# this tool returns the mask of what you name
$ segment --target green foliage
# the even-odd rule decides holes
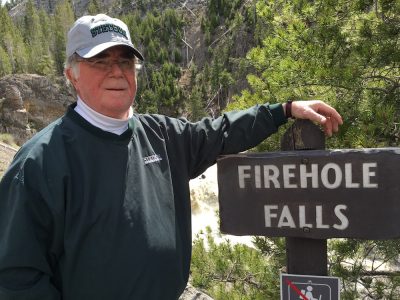
[[[251,247],[240,244],[233,245],[228,241],[224,241],[216,244],[210,228],[208,228],[205,237],[199,237],[193,242],[192,261],[192,282],[196,287],[207,290],[210,295],[216,300],[223,299],[235,300],[236,299],[279,299],[279,268],[259,251]]]
[[[2,76],[13,73],[12,72],[12,65],[10,60],[5,50],[0,46],[0,76]]]
[[[21,22],[13,23],[3,7],[0,10],[0,21],[4,38],[1,42],[4,50],[8,53],[12,67],[12,73],[23,73],[27,72],[45,75],[51,75],[55,74],[62,75],[65,56],[65,38],[67,30],[75,20],[69,2],[62,2],[57,5],[55,16],[48,15],[44,10],[38,11],[32,1],[26,2],[26,14]]]
[[[20,148],[19,147],[16,142],[14,138],[11,134],[3,133],[1,133],[0,136],[0,142],[11,146],[16,149]]]
[[[399,67],[400,49],[398,45],[399,37],[399,4],[395,1],[365,1],[349,2],[345,1],[325,2],[313,2],[297,1],[292,4],[285,1],[265,2],[260,0],[257,4],[257,11],[262,21],[258,26],[263,28],[264,34],[262,44],[251,51],[248,56],[258,73],[248,75],[248,81],[252,91],[243,91],[238,101],[246,104],[264,102],[281,102],[291,99],[324,99],[337,107],[344,117],[346,124],[337,138],[330,141],[330,145],[345,148],[388,146],[395,146],[399,140],[399,130],[397,124],[400,106],[399,97]],[[388,122],[387,116],[393,122]],[[239,105],[235,103],[232,107]]]
[[[193,121],[199,120],[202,118],[207,116],[202,99],[204,99],[203,92],[197,88],[193,88],[191,93],[189,97],[188,105],[189,105],[188,109],[191,113],[189,118]]]
[[[140,10],[145,13],[152,10],[162,10],[166,8],[169,4],[174,2],[174,0],[161,0],[163,1],[157,0],[137,0],[139,1],[135,1],[135,3]]]
[[[52,59],[49,55],[43,55],[40,59],[37,66],[36,72],[40,75],[48,75],[46,76],[55,75],[53,74],[54,70],[54,63]]]
[[[202,20],[202,29],[209,32],[213,33],[218,26],[222,23],[233,19],[238,9],[242,6],[243,2],[242,0],[209,0],[207,6],[207,16],[208,16],[207,20]]]
[[[94,15],[98,14],[103,12],[102,11],[99,2],[96,0],[90,0],[88,6],[88,14],[90,15]],[[126,1],[122,1],[122,8],[125,9]]]
[[[64,70],[64,64],[66,57],[65,53],[66,37],[69,29],[72,25],[74,23],[75,19],[71,4],[68,0],[64,0],[56,5],[55,13],[53,18],[54,20],[54,32],[55,32],[53,44],[53,49],[55,66],[57,74],[62,75]]]
[[[330,255],[329,262],[330,275],[337,276],[342,279],[342,289],[341,298],[346,300],[366,298],[371,299],[399,299],[400,295],[400,272],[390,272],[398,263],[400,240],[378,241],[369,241],[336,239],[332,239],[329,242]]]
[[[26,5],[26,13],[24,17],[23,28],[24,37],[24,41],[27,46],[27,50],[29,59],[28,71],[31,73],[41,73],[41,60],[43,56],[49,53],[49,49],[45,46],[49,45],[45,41],[42,29],[42,25],[40,21],[38,12],[33,3],[32,0],[29,0]]]
[[[28,64],[28,59],[26,51],[26,47],[23,41],[23,38],[20,31],[17,27],[12,21],[10,17],[6,8],[0,5],[0,45],[7,54],[11,65],[12,73],[26,72]],[[7,61],[3,62],[8,65]]]
[[[139,88],[136,98],[137,109],[139,112],[158,113],[162,113],[172,115],[179,115],[184,107],[184,96],[182,88],[178,85],[178,81],[181,75],[181,70],[179,66],[170,62],[180,63],[182,59],[180,47],[181,46],[182,30],[184,24],[181,16],[175,10],[167,9],[159,13],[153,12],[149,9],[143,17],[137,10],[135,13],[123,16],[122,18],[129,27],[133,41],[144,48],[145,63],[142,72],[138,78]]]

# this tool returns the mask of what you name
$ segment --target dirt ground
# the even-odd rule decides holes
[[[0,178],[2,177],[9,164],[10,164],[13,158],[13,157],[17,151],[18,150],[6,144],[0,142]]]

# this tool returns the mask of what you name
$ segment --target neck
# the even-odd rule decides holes
[[[77,106],[75,107],[75,111],[83,117],[87,121],[93,125],[105,131],[120,135],[128,129],[128,124],[129,120],[133,115],[133,110],[131,107],[127,117],[123,119],[117,119],[109,117],[99,113],[91,108],[78,96]]]

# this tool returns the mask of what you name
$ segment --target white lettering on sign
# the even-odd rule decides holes
[[[278,224],[278,228],[286,227],[295,228],[296,228],[296,226],[293,218],[287,205],[285,205],[282,210],[280,216]]]
[[[299,227],[302,228],[311,228],[312,226],[312,224],[306,222],[306,216],[305,207],[304,205],[300,205],[299,208]]]
[[[338,165],[334,163],[328,163],[322,168],[321,173],[321,179],[322,183],[326,188],[330,189],[334,189],[339,187],[341,183],[342,179],[342,173],[339,165]],[[334,174],[333,178],[334,178],[333,182],[330,182],[328,178],[328,172],[330,171]]]
[[[345,176],[346,186],[350,188],[359,188],[360,186],[360,184],[358,183],[354,183],[352,180],[352,167],[351,163],[346,163],[345,166]]]
[[[271,187],[270,184],[271,182],[273,184],[275,188],[280,188],[280,185],[278,179],[279,173],[279,169],[274,165],[265,165],[263,166],[264,172],[264,186],[265,188],[269,188]]]
[[[323,205],[318,205],[314,206],[314,214],[307,215],[305,205],[300,205],[296,208],[290,207],[287,205],[280,206],[276,205],[264,205],[265,227],[270,228],[274,227],[277,228],[282,228],[286,227],[294,229],[299,228],[306,228],[329,229],[333,227],[338,230],[343,230],[347,229],[349,225],[349,221],[347,217],[344,213],[347,209],[346,205],[342,204],[334,206],[334,214],[338,220],[333,220],[334,224],[325,224],[323,218]],[[297,214],[298,218],[298,223],[296,223],[294,218]]]
[[[295,184],[291,184],[290,181],[291,178],[295,178],[296,174],[294,172],[295,168],[296,170],[296,165],[290,164],[292,165],[284,165],[282,166],[283,172],[283,179],[284,187],[287,188],[297,188],[297,185]]]
[[[344,230],[349,226],[349,222],[348,218],[344,215],[342,211],[347,209],[347,206],[343,204],[335,206],[334,211],[335,214],[341,223],[339,224],[335,224],[332,226],[336,229],[340,230]]]
[[[251,170],[251,166],[244,165],[240,165],[239,164],[238,169],[239,187],[241,188],[245,188],[245,179],[247,178],[251,178],[251,175],[249,173],[245,173],[245,171],[250,170]]]
[[[300,167],[300,180],[301,188],[307,188],[308,183],[307,178],[311,178],[312,189],[313,188],[317,188],[319,187],[318,182],[318,165],[316,164],[311,164],[311,172],[307,172],[307,169],[305,164],[301,164]]]
[[[336,163],[327,163],[321,166],[317,164],[284,164],[280,167],[273,165],[238,165],[238,183],[240,188],[244,189],[253,182],[256,189],[263,188],[268,189],[273,188],[278,189],[282,188],[287,189],[291,189],[302,188],[300,189],[313,188],[315,189],[323,187],[329,189],[335,189],[342,187],[350,189],[359,188],[378,188],[378,183],[376,181],[377,172],[376,171],[378,167],[376,162],[361,163],[356,166],[351,163],[346,163],[342,166]],[[356,169],[363,174],[355,178],[353,170]]]
[[[363,166],[363,187],[370,188],[377,188],[379,184],[375,183],[371,183],[370,180],[371,177],[376,176],[376,172],[374,171],[370,171],[370,168],[377,168],[377,164],[376,162],[374,163],[364,163]]]

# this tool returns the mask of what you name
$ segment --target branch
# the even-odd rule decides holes
[[[387,271],[363,271],[365,272],[360,272],[360,276],[364,276],[377,277],[382,276],[391,277],[396,276],[394,277],[400,276],[400,271],[391,271],[393,272]]]
[[[219,37],[210,44],[210,47],[215,43],[219,41],[221,39],[235,27],[233,26],[226,31]]]
[[[345,86],[344,85],[330,84],[326,84],[308,83],[304,83],[297,86],[302,87],[302,86],[306,87],[308,86],[325,87],[338,88],[350,91],[354,90],[354,88]],[[369,90],[381,92],[387,94],[389,94],[391,89],[392,90],[393,90],[399,87],[400,87],[400,85],[394,85],[390,90],[382,88],[374,87],[362,87],[362,89],[367,90]]]
[[[186,0],[182,5],[181,7],[184,8],[186,8],[193,16],[197,17],[195,13],[189,8],[186,6],[187,2]]]
[[[7,144],[0,142],[0,147],[4,148],[8,150],[10,150],[16,152],[19,150]]]
[[[181,41],[188,47],[193,50],[193,47],[189,44],[185,40],[181,38]],[[173,35],[176,35],[174,36],[178,37],[176,33],[174,32],[176,31],[171,30]]]
[[[397,85],[398,85],[398,82],[394,80],[391,78],[381,75],[372,75],[370,76],[362,77],[362,79],[367,79],[365,80],[372,79],[380,79],[391,82],[392,84]]]
[[[382,92],[382,93],[389,94],[389,91],[385,89],[381,88],[373,87],[366,87],[363,89],[368,90]]]
[[[244,276],[246,277],[240,278],[236,278],[228,277],[224,279],[218,276],[213,276],[213,279],[220,282],[230,283],[241,282],[250,285],[254,286],[257,288],[261,288],[262,286],[261,284],[253,279],[254,275],[250,274],[248,274]]]
[[[311,86],[322,87],[339,88],[347,90],[353,90],[353,88],[342,85],[332,84],[327,84],[311,83],[305,83],[298,85],[299,87],[306,86]]]
[[[218,95],[222,89],[222,88],[221,84],[219,88],[217,91],[211,99],[209,99],[205,108],[206,109],[210,106],[213,101]]]

